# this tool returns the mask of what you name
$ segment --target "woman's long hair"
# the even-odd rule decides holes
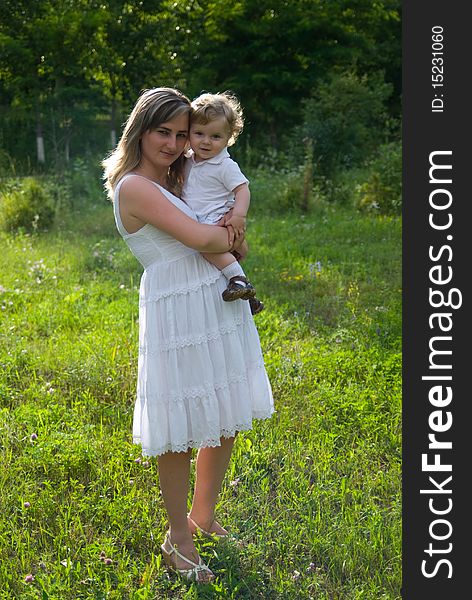
[[[182,114],[191,112],[191,106],[190,101],[183,93],[176,89],[164,87],[160,87],[143,91],[127,120],[123,133],[116,147],[103,162],[105,186],[109,197],[113,201],[114,190],[118,181],[127,173],[139,166],[141,159],[141,149],[140,140],[144,133],[165,123]],[[170,166],[167,178],[167,185],[170,191],[179,196],[183,185],[184,156],[182,155]]]

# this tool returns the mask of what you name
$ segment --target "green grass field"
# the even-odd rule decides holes
[[[253,430],[238,436],[217,513],[221,523],[238,535],[239,543],[198,542],[203,557],[217,574],[216,582],[206,586],[187,585],[165,570],[159,551],[166,525],[155,460],[140,460],[140,448],[130,443],[137,353],[137,298],[141,268],[115,232],[111,206],[102,201],[64,213],[52,232],[30,236],[1,234],[0,273],[0,412],[1,434],[0,509],[0,599],[41,600],[195,598],[357,600],[398,600],[401,594],[401,219],[361,214],[349,209],[322,204],[305,216],[273,216],[254,205],[248,231],[250,254],[244,266],[267,309],[256,318],[277,409],[271,421],[256,422]]]

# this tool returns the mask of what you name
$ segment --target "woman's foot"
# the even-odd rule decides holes
[[[227,288],[223,291],[222,296],[223,300],[229,302],[239,299],[247,300],[255,296],[256,292],[255,289],[246,277],[242,275],[237,275],[230,278],[228,282]]]
[[[208,537],[225,538],[229,538],[229,532],[222,527],[215,519],[206,520],[202,520],[198,521],[193,519],[190,515],[187,515],[188,520],[188,524],[190,532],[194,535],[198,532]]]
[[[170,532],[168,530],[161,548],[164,560],[168,567],[173,570],[186,580],[201,583],[209,583],[216,577],[208,566],[203,562],[196,549],[192,539],[187,539],[183,538],[180,544],[177,544],[175,540],[171,538]]]

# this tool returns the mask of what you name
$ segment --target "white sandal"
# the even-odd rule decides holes
[[[214,532],[209,532],[203,529],[188,515],[187,516],[188,520],[195,526],[196,530],[203,534],[204,535],[211,538],[215,538],[224,539],[229,538],[230,533],[222,534],[218,534]],[[211,525],[216,521],[214,520]]]
[[[170,532],[168,531],[165,536],[164,543],[160,546],[167,566],[173,570],[185,579],[193,581],[197,583],[207,583],[211,581],[215,578],[215,575],[203,561],[200,556],[198,564],[181,554],[172,543],[170,537]],[[178,569],[173,562],[173,553],[193,567],[189,569]],[[207,573],[211,576],[208,580],[203,580],[199,578],[199,573]],[[170,546],[170,552],[168,549]]]

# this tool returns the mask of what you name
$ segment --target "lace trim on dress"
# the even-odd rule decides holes
[[[141,307],[149,303],[158,301],[164,298],[192,293],[199,291],[204,286],[209,286],[213,284],[222,276],[220,271],[215,271],[217,272],[209,274],[205,279],[198,281],[191,285],[178,288],[173,288],[169,290],[164,290],[155,294],[145,296],[145,298],[141,297],[139,303]]]
[[[227,389],[233,384],[241,383],[248,384],[248,378],[246,374],[240,374],[234,373],[228,377],[219,381],[204,381],[201,386],[196,386],[184,388],[176,392],[167,392],[164,394],[148,394],[144,395],[138,394],[138,398],[143,402],[148,401],[154,397],[156,400],[179,404],[189,400],[207,402],[216,391]],[[251,371],[257,370],[266,368],[262,362],[251,367]]]
[[[180,349],[191,346],[195,346],[199,345],[220,339],[223,335],[227,335],[234,332],[241,326],[247,325],[250,321],[246,319],[236,318],[231,325],[221,326],[219,328],[197,336],[193,336],[177,338],[172,338],[157,344],[155,348],[151,349],[143,345],[139,346],[139,354],[143,355],[152,356],[165,352]]]
[[[143,448],[142,452],[144,456],[154,456],[163,454],[167,452],[185,452],[191,448],[216,447],[221,445],[220,439],[209,438],[199,441],[190,440],[183,443],[169,443],[156,449]],[[227,438],[234,437],[237,432],[248,431],[252,429],[252,419],[251,422],[236,425],[229,429],[220,429],[220,437]],[[265,411],[254,411],[252,418],[261,420],[270,418],[275,411],[272,408]],[[141,438],[135,435],[133,442],[141,445]]]

